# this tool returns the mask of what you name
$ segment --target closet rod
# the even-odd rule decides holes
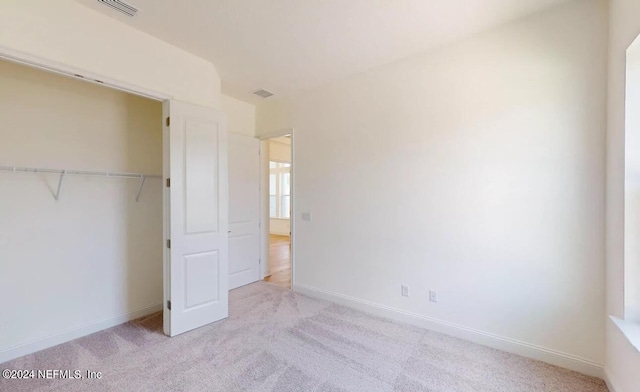
[[[147,178],[162,178],[162,176],[158,175],[138,173],[114,172],[102,171],[91,171],[69,170],[58,169],[38,168],[34,168],[10,166],[0,166],[0,171],[21,172],[46,173],[60,174],[57,190],[54,196],[57,201],[59,198],[60,192],[65,175],[104,176],[102,177],[133,178],[140,179],[141,181],[136,197],[136,202],[139,201],[141,191]]]
[[[143,177],[150,178],[162,178],[162,175],[157,175],[138,173],[117,172],[101,171],[91,171],[69,170],[57,169],[37,168],[33,168],[10,166],[0,166],[1,171],[23,172],[46,173],[73,175],[100,176],[111,177],[137,178],[139,179]]]

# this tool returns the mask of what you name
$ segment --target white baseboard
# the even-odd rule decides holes
[[[609,391],[610,392],[615,392],[619,391],[613,386],[615,385],[612,381],[605,369],[603,372],[604,376],[604,380]]]
[[[293,284],[293,291],[313,297],[323,299],[369,313],[388,318],[463,339],[493,348],[540,361],[602,379],[604,375],[603,365],[578,356],[524,342],[467,327],[453,323],[394,308],[364,300],[299,284]]]
[[[163,310],[162,302],[160,302],[119,316],[93,323],[50,336],[20,344],[0,350],[0,364],[17,358],[79,338],[102,330],[116,326],[134,319],[142,317]]]

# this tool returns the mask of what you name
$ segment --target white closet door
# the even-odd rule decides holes
[[[260,202],[260,192],[259,141],[252,137],[233,134],[229,134],[229,258],[229,280],[230,290],[256,281],[260,279],[260,262],[259,258],[260,242],[259,236]]]
[[[166,335],[173,336],[228,317],[228,192],[227,163],[227,129],[225,115],[212,109],[175,101],[166,101],[164,106],[165,120],[164,147],[164,174],[166,183],[165,204],[165,234],[169,241],[165,258],[165,297],[164,328]]]

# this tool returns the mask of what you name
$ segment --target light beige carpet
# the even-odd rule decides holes
[[[0,365],[0,369],[77,369],[103,372],[102,380],[0,380],[0,391],[305,391],[327,392],[331,391],[528,392],[603,392],[608,390],[601,380],[436,333],[365,314],[338,305],[302,296],[263,281],[231,291],[230,296],[230,317],[225,320],[173,338],[162,336],[160,314],[134,321]]]

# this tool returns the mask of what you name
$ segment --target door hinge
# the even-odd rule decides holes
[[[170,126],[170,117],[167,117],[166,120],[166,125],[167,127]]]
[[[170,185],[170,178],[167,178],[166,181],[166,187],[168,187],[169,189]]]
[[[168,239],[167,238],[166,243],[167,248],[169,248],[170,250],[171,246],[171,241],[172,240]]]
[[[167,309],[170,310],[171,310],[171,301],[169,300],[167,300]]]

